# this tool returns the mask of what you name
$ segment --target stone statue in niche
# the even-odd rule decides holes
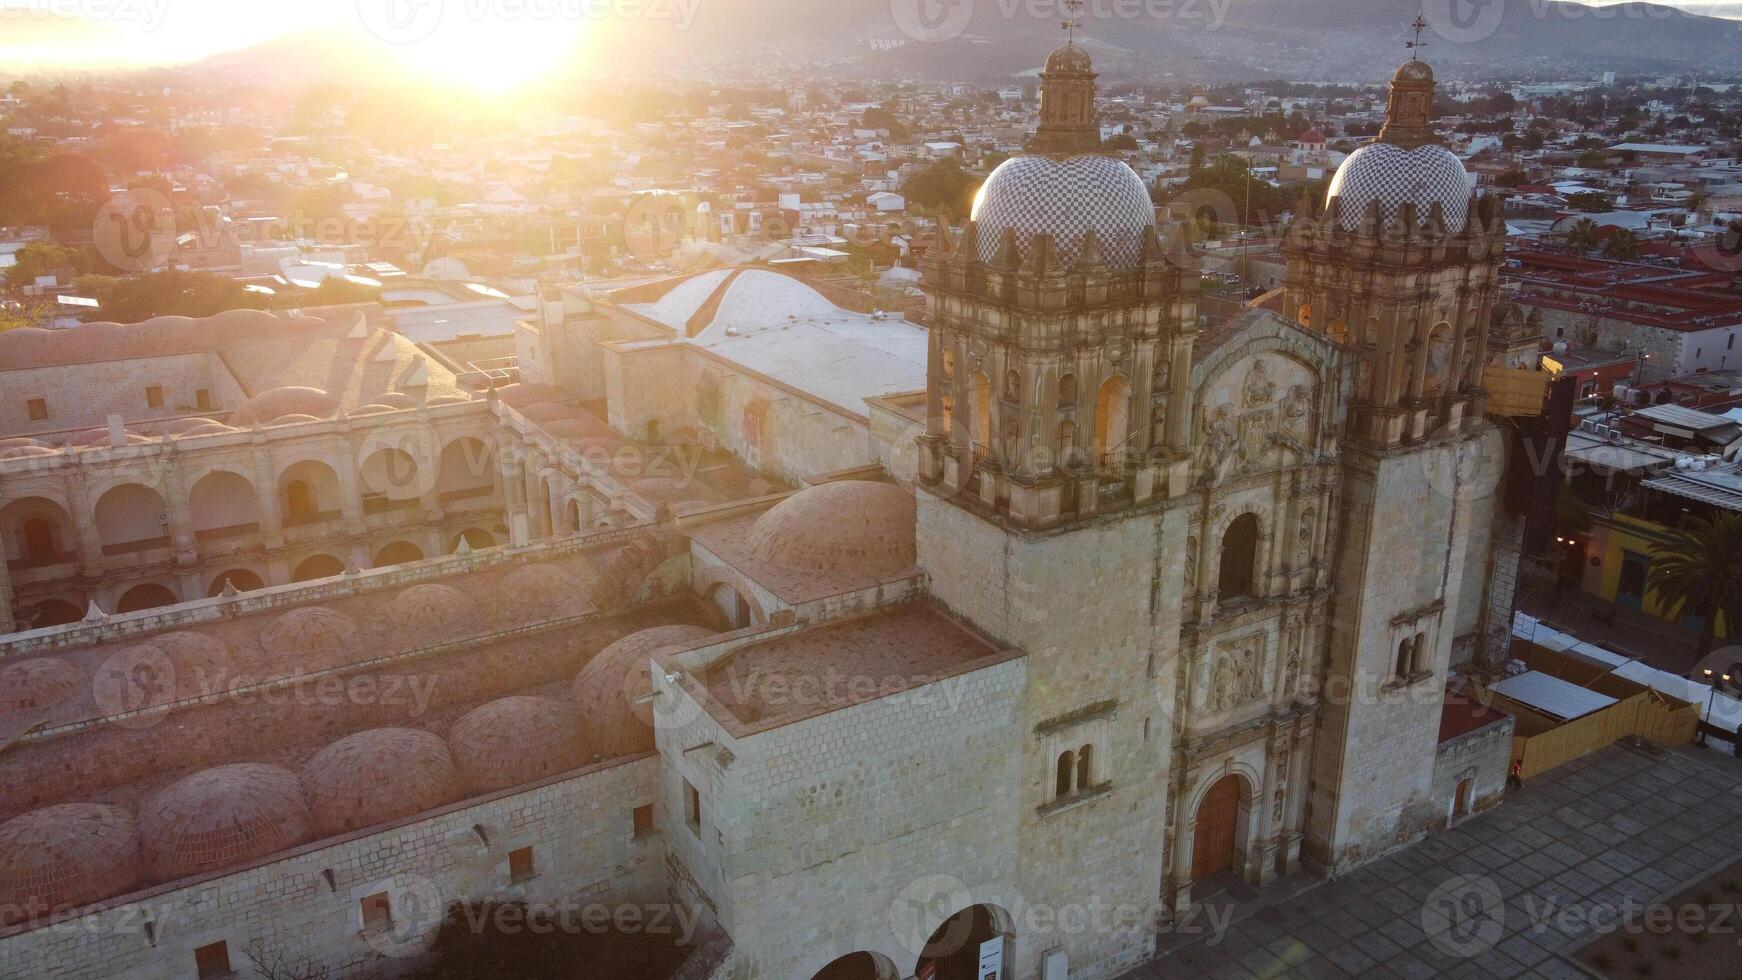
[[[1283,689],[1286,694],[1292,695],[1297,689],[1301,659],[1300,640],[1298,636],[1291,641],[1285,665],[1285,671],[1283,683]]]
[[[1313,546],[1316,515],[1314,509],[1308,508],[1303,511],[1300,516],[1296,554],[1296,564],[1303,567],[1309,562]]]
[[[1306,384],[1298,384],[1291,387],[1288,398],[1284,401],[1282,411],[1282,426],[1284,431],[1298,439],[1305,439],[1310,406],[1311,390]]]
[[[1261,359],[1254,361],[1244,380],[1244,389],[1245,407],[1256,408],[1266,405],[1274,399],[1277,385],[1271,378],[1265,361]]]
[[[1273,826],[1277,827],[1281,824],[1285,802],[1286,788],[1286,783],[1280,779],[1275,792],[1272,819]]]
[[[1183,573],[1187,596],[1191,595],[1196,589],[1196,574],[1199,545],[1196,536],[1188,536],[1185,551]]]
[[[1234,460],[1233,452],[1238,436],[1236,425],[1225,407],[1220,407],[1212,414],[1206,414],[1203,422],[1199,466],[1202,480],[1213,483],[1221,480]]]

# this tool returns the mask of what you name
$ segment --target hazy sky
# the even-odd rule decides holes
[[[178,63],[243,48],[287,34],[336,29],[361,39],[374,41],[426,65],[453,64],[456,55],[471,58],[493,69],[523,73],[558,55],[602,18],[657,17],[680,25],[709,0],[0,0],[0,65],[28,67],[82,67]],[[1742,0],[1677,0],[1684,8],[1742,17]],[[1492,4],[1509,0],[1473,0]]]

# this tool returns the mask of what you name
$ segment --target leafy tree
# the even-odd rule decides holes
[[[971,210],[978,181],[964,170],[954,158],[946,158],[937,161],[907,178],[902,185],[902,192],[910,204],[945,213],[953,218],[965,217]]]
[[[1609,155],[1602,149],[1587,149],[1579,154],[1575,160],[1576,166],[1586,169],[1603,169],[1607,167],[1609,162]]]
[[[1570,194],[1567,199],[1569,206],[1576,210],[1591,213],[1601,213],[1610,210],[1614,204],[1608,195],[1594,191],[1587,191]]]
[[[46,243],[34,243],[19,250],[15,255],[15,264],[7,269],[0,279],[6,292],[16,294],[42,276],[67,272],[78,275],[90,272],[92,265],[88,251]]]
[[[1641,251],[1639,239],[1635,233],[1627,229],[1620,229],[1606,241],[1603,247],[1603,253],[1606,257],[1622,261],[1630,261],[1638,259]]]
[[[1729,630],[1742,620],[1742,514],[1723,510],[1708,518],[1693,518],[1685,529],[1669,531],[1666,543],[1655,551],[1647,583],[1657,594],[1666,612],[1678,617],[1688,610],[1704,617],[1696,655],[1703,658],[1712,648],[1716,634],[1718,615],[1722,614]]]
[[[1592,218],[1581,218],[1570,227],[1565,238],[1570,248],[1580,252],[1588,252],[1598,247],[1601,240],[1600,228]]]
[[[1495,185],[1504,188],[1514,188],[1529,183],[1529,178],[1526,172],[1518,168],[1514,168],[1495,177]]]
[[[156,316],[175,315],[199,318],[238,308],[265,309],[268,297],[245,290],[240,283],[226,277],[204,272],[165,271],[142,276],[123,278],[95,275],[79,276],[73,283],[76,292],[99,300],[102,319],[123,323],[139,322]]]

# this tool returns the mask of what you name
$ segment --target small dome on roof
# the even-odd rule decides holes
[[[474,400],[466,395],[452,394],[446,394],[429,398],[426,403],[431,406],[464,403]]]
[[[561,700],[540,696],[514,696],[492,701],[473,710],[454,723],[448,741],[466,789],[475,793],[492,791],[559,774],[584,763],[574,708]]]
[[[121,894],[138,886],[141,876],[138,841],[133,817],[121,807],[87,803],[51,805],[16,817],[0,825],[0,924],[11,924]]]
[[[228,647],[216,639],[188,631],[179,631],[153,637],[146,641],[121,648],[104,661],[100,674],[112,677],[152,677],[163,686],[164,695],[172,683],[177,698],[192,698],[223,689],[232,660]],[[99,705],[110,692],[100,690]]]
[[[1430,65],[1426,62],[1419,60],[1411,60],[1405,62],[1399,67],[1394,75],[1394,81],[1433,81],[1435,77]]]
[[[220,870],[282,850],[304,840],[309,820],[300,782],[294,773],[277,766],[248,763],[216,767],[187,776],[150,798],[139,810],[138,829],[143,860],[154,881],[167,881],[191,875]]]
[[[880,575],[898,573],[911,568],[916,560],[916,506],[913,498],[895,485],[868,481],[844,480],[813,486],[787,498],[757,519],[749,536],[750,551],[757,559],[785,567],[825,573],[838,572]]]
[[[236,428],[222,423],[213,422],[190,428],[177,433],[178,437],[195,437],[228,433],[240,431]]]
[[[634,703],[653,689],[646,661],[660,650],[692,646],[716,634],[710,629],[692,625],[671,625],[648,628],[626,635],[604,648],[587,663],[573,682],[571,691],[581,723],[584,752],[587,758],[613,757],[650,750],[654,747],[651,707]]]
[[[444,627],[476,617],[476,605],[469,595],[452,586],[439,583],[423,583],[408,587],[395,595],[388,605],[388,616],[397,625],[404,627]]]
[[[269,426],[276,426],[296,424],[302,424],[321,421],[321,419],[311,415],[303,414],[290,414],[275,418],[265,423]]]
[[[85,684],[85,672],[79,666],[69,661],[53,658],[32,658],[0,667],[0,712],[9,712],[50,708],[67,700]]]
[[[323,606],[307,606],[283,613],[262,629],[259,637],[261,647],[268,655],[276,657],[317,655],[322,656],[340,653],[350,649],[356,633],[355,623],[345,614]]]
[[[434,733],[408,728],[381,728],[356,733],[324,747],[304,767],[303,782],[317,831],[327,835],[377,824],[431,809],[459,796],[458,776],[446,743]]]
[[[1065,72],[1089,72],[1093,70],[1092,60],[1087,51],[1073,43],[1069,43],[1050,52],[1045,64],[1045,71],[1050,73]]]
[[[411,409],[418,407],[421,403],[419,399],[406,392],[394,391],[385,393],[374,399],[375,403],[388,406],[396,410]]]
[[[391,406],[375,403],[361,406],[349,411],[349,415],[353,417],[389,413],[399,410]]]
[[[244,426],[294,415],[305,415],[316,419],[332,417],[337,408],[337,402],[324,390],[302,386],[287,386],[269,390],[246,401],[234,412],[233,423]]]

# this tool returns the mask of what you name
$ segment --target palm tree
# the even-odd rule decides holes
[[[1703,658],[1713,647],[1719,613],[1724,616],[1727,629],[1733,631],[1742,621],[1742,512],[1723,511],[1710,518],[1693,518],[1685,529],[1669,532],[1667,544],[1655,550],[1647,584],[1658,596],[1664,610],[1675,617],[1689,611],[1705,616],[1696,656]]]
[[[1640,244],[1637,235],[1630,230],[1621,229],[1604,244],[1603,254],[1610,258],[1625,261],[1637,259],[1640,254]]]
[[[1580,253],[1588,252],[1597,247],[1600,237],[1598,225],[1592,218],[1581,218],[1573,224],[1567,233],[1566,239],[1569,246]]]

